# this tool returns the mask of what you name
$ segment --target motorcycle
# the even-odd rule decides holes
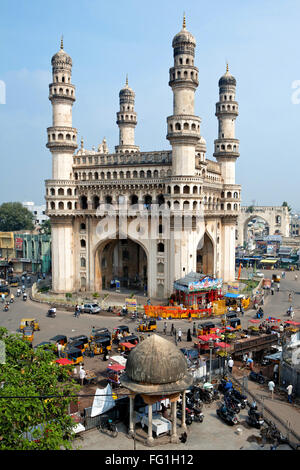
[[[247,396],[243,394],[239,391],[238,390],[233,388],[231,391],[232,395],[237,399],[239,400],[241,404],[241,408],[244,410],[248,402],[247,397]]]
[[[97,427],[98,430],[100,431],[108,434],[114,438],[116,438],[118,434],[118,430],[116,424],[110,419],[104,419],[106,418],[102,419],[100,423]]]
[[[185,419],[186,425],[191,425],[194,420],[194,418],[195,416],[193,411],[186,407],[185,410]],[[180,419],[182,419],[182,411],[183,410],[179,409],[177,411],[177,417]]]
[[[248,417],[247,415],[246,421],[249,425],[258,429],[262,428],[261,427],[264,423],[264,419],[262,418],[262,414],[257,411],[257,409],[251,407],[248,412]]]
[[[257,373],[253,371],[251,371],[249,375],[250,380],[251,380],[260,384],[264,384],[265,382],[265,380],[262,374],[261,373]]]
[[[23,301],[27,301],[27,295],[23,295]]]
[[[8,312],[9,310],[9,306],[10,305],[6,304],[3,309],[4,312]]]
[[[225,380],[227,379],[222,378],[218,387],[218,390],[222,392],[222,393],[226,393],[228,390],[232,390],[233,388],[232,382],[229,380]]]
[[[49,309],[46,316],[51,318],[55,318],[56,316],[56,309],[50,308],[52,309]]]
[[[258,319],[262,319],[264,314],[264,312],[262,308],[260,307],[257,312],[256,315],[256,316]]]
[[[224,421],[229,425],[233,426],[239,422],[237,417],[233,411],[227,408],[225,404],[224,403],[221,407],[216,410],[217,415]]]
[[[17,291],[17,295],[16,293],[17,297],[19,297],[21,296],[21,291]]]
[[[241,403],[238,401],[233,398],[235,397],[226,394],[224,397],[224,402],[227,408],[234,411],[234,413],[238,414],[240,412],[241,408]]]

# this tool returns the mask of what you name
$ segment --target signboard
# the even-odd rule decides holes
[[[222,288],[222,279],[216,279],[208,277],[207,277],[203,279],[202,280],[193,282],[188,284],[188,287],[187,287],[176,282],[174,283],[174,287],[176,290],[180,290],[186,292],[197,292],[203,290],[218,289]]]
[[[125,298],[125,303],[126,307],[129,312],[136,312],[137,310],[137,303],[136,299],[132,298],[127,298],[126,300]]]
[[[239,290],[239,283],[230,283],[232,284],[228,284],[228,289],[226,290],[230,293],[237,293]]]
[[[22,250],[23,248],[23,239],[18,237],[19,238],[15,238],[15,246],[16,250]]]
[[[120,281],[119,280],[115,280],[115,282],[116,292],[120,292]]]

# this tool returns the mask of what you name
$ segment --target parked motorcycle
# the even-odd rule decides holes
[[[257,373],[253,371],[251,371],[249,375],[249,379],[260,384],[264,384],[265,382],[265,380],[261,372]]]
[[[4,312],[8,312],[9,310],[9,305],[7,304],[6,303],[3,309]]]
[[[229,425],[233,426],[239,422],[237,417],[233,411],[227,408],[225,404],[222,404],[221,407],[216,410],[217,415],[224,421]]]
[[[194,418],[195,416],[193,411],[186,407],[185,410],[185,419],[186,425],[191,425],[194,420]],[[182,410],[180,407],[177,411],[177,417],[180,419],[182,419]]]
[[[264,423],[264,419],[262,418],[262,414],[257,411],[257,409],[250,407],[246,421],[249,425],[258,429],[262,428],[261,427]]]
[[[218,387],[218,390],[222,392],[222,393],[226,393],[229,390],[233,389],[233,385],[231,381],[224,378],[222,378]]]
[[[232,396],[231,396],[227,394],[225,395],[224,396],[224,402],[227,408],[231,409],[232,410],[237,414],[240,412],[241,408],[241,403]]]
[[[243,394],[239,391],[238,390],[233,388],[231,391],[231,393],[235,398],[239,400],[241,404],[241,408],[244,409],[248,403],[247,396]]]
[[[24,294],[23,297],[23,301],[27,301],[27,294]]]

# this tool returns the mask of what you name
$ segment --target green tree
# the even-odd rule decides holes
[[[289,212],[291,212],[292,209],[291,206],[290,207],[286,201],[285,200],[282,204],[283,207],[287,207]]]
[[[0,207],[0,231],[4,231],[31,230],[34,228],[33,220],[34,218],[33,214],[19,202],[5,202]]]
[[[246,211],[246,212],[253,213],[254,209],[254,206],[249,206]]]
[[[74,423],[67,413],[69,404],[75,399],[69,396],[76,394],[79,387],[70,376],[72,366],[61,366],[55,363],[55,352],[39,347],[35,350],[17,334],[9,334],[5,328],[0,328],[0,340],[4,342],[6,350],[5,363],[1,365],[0,374],[0,450],[58,450],[62,448],[70,449],[74,434],[72,430]],[[37,442],[30,441],[22,434],[30,431]],[[34,427],[42,424],[42,431],[37,429],[33,431]],[[54,398],[48,398],[50,394]]]
[[[49,235],[51,234],[51,224],[49,219],[48,219],[44,221],[43,221],[40,226],[39,232],[44,234]]]

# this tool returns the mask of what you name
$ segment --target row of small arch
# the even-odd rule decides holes
[[[189,78],[193,80],[198,78],[198,73],[197,73],[193,71],[185,71],[187,70],[183,71],[183,76],[181,75],[181,71],[177,71],[176,78],[175,76],[175,72],[171,72],[172,80],[184,78],[186,79]]]
[[[196,125],[195,123],[190,124],[186,122],[185,122],[182,127],[181,123],[177,122],[176,122],[174,126],[174,130],[190,130],[195,131],[200,129],[200,125]],[[173,129],[173,124],[170,124],[169,127],[169,129],[172,133]]]
[[[61,132],[57,134],[57,133],[48,134],[48,141],[53,141],[60,140],[60,141],[64,140],[71,141],[71,140],[76,141],[76,134],[71,135],[70,133],[61,133]]]
[[[236,105],[227,105],[227,109],[225,105],[219,106],[218,104],[217,109],[217,111],[226,110],[226,109],[229,110],[236,110]]]
[[[74,175],[75,180],[89,180],[120,179],[143,178],[152,178],[152,177],[156,178],[160,177],[171,176],[172,172],[171,170],[160,170],[160,173],[157,169],[152,172],[150,169],[146,171],[142,170],[138,172],[136,170],[132,172],[130,171],[122,172],[124,171],[116,171],[112,172],[108,171],[99,173],[100,172],[94,172],[85,173],[75,172]]]
[[[58,95],[63,95],[72,96],[72,98],[74,94],[74,90],[73,89],[69,90],[69,88],[64,88],[60,87],[58,90],[56,87],[52,87],[51,89],[51,93],[55,95],[60,94]]]

